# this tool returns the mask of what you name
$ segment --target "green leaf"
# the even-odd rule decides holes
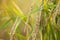
[[[0,30],[2,30],[7,27],[7,26],[11,20],[11,17],[9,20],[5,22],[1,27],[0,25]]]
[[[54,31],[54,27],[51,23],[50,26],[52,37],[53,40],[56,40]]]
[[[57,30],[57,40],[60,40],[60,30]]]

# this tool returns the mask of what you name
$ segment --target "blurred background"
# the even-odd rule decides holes
[[[0,40],[60,40],[60,0],[0,0]]]

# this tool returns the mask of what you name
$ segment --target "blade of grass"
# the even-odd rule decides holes
[[[0,25],[0,30],[2,30],[7,27],[7,26],[11,20],[11,17],[9,20],[5,22],[1,27]]]
[[[20,16],[22,20],[25,17],[22,11],[21,10],[14,1],[12,1],[13,6],[15,6],[12,8],[16,15]],[[14,8],[15,7],[15,8]]]
[[[15,22],[10,32],[10,40],[13,40],[13,35],[14,37],[15,32],[21,21],[20,17],[17,17]]]
[[[57,40],[60,40],[60,30],[57,30]]]
[[[16,36],[20,38],[18,39],[22,39],[27,40],[27,37],[23,36],[22,34],[16,33]]]
[[[50,26],[52,37],[53,40],[56,40],[55,35],[53,27],[54,29],[54,27],[51,23]]]

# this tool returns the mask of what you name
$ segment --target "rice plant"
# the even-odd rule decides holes
[[[0,0],[0,40],[60,40],[60,0]]]

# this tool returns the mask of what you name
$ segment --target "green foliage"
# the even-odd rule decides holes
[[[4,21],[2,22],[3,24],[0,26],[0,31],[2,31],[3,33],[4,29],[7,29],[8,31],[7,31],[9,33],[9,36],[10,36],[10,40],[30,40],[31,39],[31,40],[35,40],[36,39],[36,40],[60,40],[60,25],[59,24],[60,24],[60,11],[59,11],[60,9],[59,8],[57,8],[59,4],[58,2],[54,1],[52,2],[52,0],[45,0],[41,2],[41,4],[39,4],[39,3],[41,0],[36,0],[36,3],[35,0],[33,0],[35,2],[31,4],[31,5],[29,6],[30,9],[31,5],[34,6],[31,9],[28,10],[28,8],[26,8],[26,10],[24,10],[20,7],[20,5],[17,4],[18,2],[17,0],[14,0],[12,1],[12,0],[10,0],[8,2],[6,2],[6,4],[2,3],[5,2],[4,0],[0,0],[1,3],[0,4],[3,8],[2,9],[5,11],[6,10],[6,12],[8,15],[7,17],[9,17],[10,19],[7,20],[5,23]],[[27,10],[30,11],[30,13],[28,12],[25,14],[24,11],[26,11]],[[54,14],[58,14],[56,16]],[[24,5],[27,6],[27,4]],[[57,12],[55,13],[56,10]],[[54,19],[54,17],[56,18]],[[21,0],[24,1],[24,0]],[[28,2],[29,3],[30,1]],[[26,1],[27,2],[27,0]],[[12,26],[10,27],[10,26]],[[7,0],[6,0],[7,1]],[[50,2],[50,3],[49,2]],[[33,4],[33,5],[32,4]],[[22,5],[21,6],[22,6]],[[57,8],[57,9],[56,8]],[[0,9],[1,10],[1,9]],[[5,10],[4,9],[5,9]],[[58,11],[57,10],[58,10]],[[1,12],[0,12],[1,13]],[[4,14],[3,14],[4,15]],[[1,17],[1,16],[0,16]],[[1,22],[1,21],[0,21]],[[0,23],[1,24],[1,23]],[[5,40],[5,39],[4,40]]]

